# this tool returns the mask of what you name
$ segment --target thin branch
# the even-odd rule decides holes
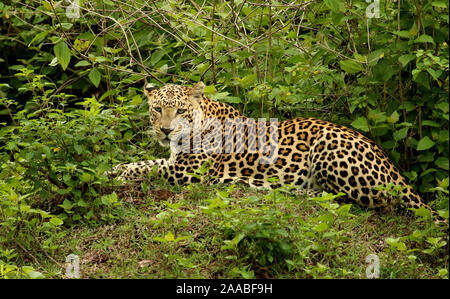
[[[272,4],[271,2],[267,3],[260,3],[246,2],[249,4],[255,6],[273,7],[288,8],[294,8],[301,9],[308,5],[317,1],[318,0],[313,0],[311,1],[305,2],[301,4],[296,5],[290,4]]]

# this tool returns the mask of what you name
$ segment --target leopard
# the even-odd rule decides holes
[[[184,185],[202,182],[203,178],[208,178],[208,183],[222,183],[243,182],[252,187],[272,189],[287,186],[313,194],[327,193],[342,194],[335,199],[340,203],[354,203],[364,207],[387,211],[391,211],[399,205],[409,210],[423,207],[432,210],[405,179],[386,153],[376,142],[357,131],[342,125],[310,117],[300,117],[279,121],[275,119],[257,121],[244,115],[231,105],[208,98],[205,94],[205,83],[199,82],[192,86],[167,84],[157,87],[150,82],[143,87],[148,101],[149,115],[154,135],[161,145],[170,149],[170,157],[166,159],[147,160],[116,165],[109,174],[121,182],[142,180],[151,173],[159,175],[172,184]],[[394,194],[388,190],[387,186],[398,186],[402,192]],[[194,175],[200,169],[207,169],[204,176]]]

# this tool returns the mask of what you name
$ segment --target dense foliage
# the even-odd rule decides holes
[[[166,83],[191,84],[203,79],[209,97],[233,105],[248,116],[285,119],[300,116],[314,116],[355,128],[379,143],[418,191],[448,218],[449,123],[449,29],[448,0],[413,0],[379,1],[379,10],[367,10],[370,4],[363,0],[285,1],[174,1],[121,0],[71,1],[5,0],[0,3],[0,121],[0,278],[10,272],[17,276],[38,277],[42,275],[26,265],[19,269],[13,262],[19,253],[32,258],[34,266],[39,265],[31,247],[48,257],[57,249],[56,240],[65,237],[64,225],[111,223],[121,218],[121,202],[103,172],[118,162],[148,159],[167,154],[166,150],[159,147],[148,133],[147,107],[141,91],[144,81],[161,85]],[[231,237],[224,250],[252,249],[243,259],[265,267],[276,259],[281,268],[304,269],[303,260],[309,256],[291,256],[298,244],[284,242],[284,228],[266,229],[257,225],[259,212],[252,213],[244,209],[247,219],[254,219],[255,224],[246,226],[238,222],[230,226],[211,205],[205,210],[211,219]],[[448,262],[448,256],[441,258],[449,237],[434,227],[425,229],[418,239],[436,244],[435,258]],[[304,230],[313,229],[321,223],[302,223]],[[274,214],[261,217],[274,225]],[[390,242],[395,249],[404,237]],[[288,227],[291,223],[287,220],[278,224]],[[19,259],[18,265],[25,265],[27,260]],[[333,221],[327,218],[326,225],[331,227]],[[302,238],[297,242],[311,242]]]

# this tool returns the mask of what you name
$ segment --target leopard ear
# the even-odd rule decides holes
[[[148,98],[150,94],[153,90],[157,89],[157,87],[152,83],[146,83],[144,86],[144,93]]]
[[[204,84],[204,83],[200,81],[192,87],[192,89],[190,93],[191,99],[195,104],[199,105],[203,98],[205,85]]]

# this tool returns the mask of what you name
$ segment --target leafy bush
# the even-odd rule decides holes
[[[355,209],[351,210],[351,204],[340,205],[335,202],[335,198],[342,195],[327,194],[299,202],[299,198],[285,188],[273,190],[263,196],[252,196],[236,199],[231,196],[234,186],[218,192],[215,197],[206,200],[207,205],[201,207],[202,211],[217,229],[214,238],[223,242],[220,249],[228,253],[227,259],[239,261],[240,266],[235,266],[231,272],[237,277],[243,278],[266,277],[282,277],[283,273],[297,273],[297,278],[327,278],[353,276],[355,271],[366,271],[349,264],[349,260],[362,253],[353,251],[357,246],[353,247],[350,252],[344,244],[350,239],[353,232],[359,226],[369,225],[369,223],[359,223],[364,217],[354,214]],[[445,253],[448,247],[448,234],[445,229],[446,225],[438,225],[429,219],[429,214],[417,218],[418,228],[407,235],[394,238],[385,237],[386,248],[377,253],[383,261],[383,265],[393,265],[397,259],[402,261],[402,271],[409,268],[414,269],[419,266],[411,260],[424,261],[442,266],[446,264],[448,257]],[[391,272],[394,270],[386,267],[382,269],[383,277],[397,277],[401,273]],[[445,277],[444,266],[435,274]],[[301,210],[315,210],[315,213],[304,215]],[[398,258],[402,254],[407,254],[407,258]],[[364,253],[369,250],[364,243]]]
[[[24,182],[22,176],[10,177],[7,181],[0,180],[0,243],[2,246],[0,249],[0,278],[44,278],[43,274],[34,270],[31,266],[17,266],[16,261],[21,263],[21,259],[15,249],[6,249],[9,248],[17,248],[28,255],[28,258],[32,258],[37,259],[28,251],[38,249],[53,252],[57,247],[53,241],[54,238],[66,234],[59,229],[63,223],[62,219],[41,209],[33,208],[30,199],[33,195],[30,188],[24,187]],[[44,239],[42,243],[38,240]]]
[[[305,219],[296,213],[299,204],[297,199],[285,188],[273,190],[263,197],[251,197],[239,199],[239,204],[235,203],[236,199],[230,197],[233,187],[227,190],[218,192],[215,198],[207,200],[208,205],[202,207],[203,213],[207,214],[215,225],[223,231],[225,239],[221,249],[231,251],[231,256],[246,263],[247,267],[235,269],[236,274],[245,278],[251,278],[252,273],[264,271],[270,277],[287,270],[300,270],[313,277],[320,277],[317,272],[325,266],[318,263],[330,253],[332,248],[342,240],[341,232],[335,229],[336,224],[351,216],[349,212],[351,205],[340,206],[332,200],[337,196],[329,194],[311,200],[319,202],[323,209],[319,216]]]
[[[97,212],[102,211],[100,218],[114,218],[111,209],[118,204],[116,194],[102,196],[111,184],[103,173],[122,159],[125,152],[121,150],[121,143],[130,141],[133,136],[128,119],[129,107],[118,107],[114,109],[104,109],[102,104],[94,96],[76,104],[85,108],[83,109],[67,107],[67,98],[73,97],[65,94],[48,96],[54,90],[45,88],[46,84],[41,81],[42,77],[33,75],[32,71],[24,69],[17,75],[29,78],[31,83],[30,88],[36,95],[30,103],[34,107],[30,113],[24,110],[16,114],[13,119],[14,123],[8,127],[2,129],[3,157],[5,163],[1,175],[3,179],[18,175],[31,184],[33,193],[37,195],[35,205],[39,205],[47,210],[55,212],[62,209],[65,213],[62,217],[77,221],[83,219],[99,218]]]

